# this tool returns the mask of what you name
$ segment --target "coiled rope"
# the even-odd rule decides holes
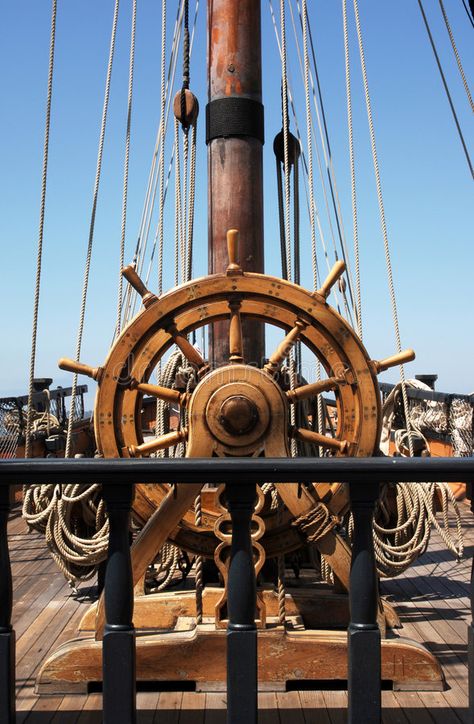
[[[47,544],[53,558],[71,586],[75,589],[79,581],[86,581],[94,576],[100,563],[106,559],[107,555],[109,527],[100,485],[39,485],[29,485],[24,493],[23,515],[30,528],[45,534]]]

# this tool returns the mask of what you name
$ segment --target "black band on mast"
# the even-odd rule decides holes
[[[240,97],[230,97],[214,100],[206,105],[206,144],[216,138],[245,136],[255,138],[264,144],[264,105],[252,99]]]

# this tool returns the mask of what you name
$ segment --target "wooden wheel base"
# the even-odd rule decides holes
[[[145,634],[137,637],[136,682],[156,682],[159,690],[159,682],[178,682],[195,685],[197,691],[223,691],[226,686],[226,630],[216,630],[213,624],[205,624],[190,631],[174,631],[163,634]],[[347,681],[347,633],[342,631],[338,632],[295,630],[285,631],[282,627],[275,626],[258,632],[258,657],[259,689],[270,691],[286,690],[288,682],[303,681]],[[100,682],[102,678],[102,644],[90,638],[72,640],[59,648],[42,667],[36,682],[36,691],[40,694],[86,693],[89,682]],[[441,668],[435,657],[420,644],[409,639],[395,637],[382,640],[382,680],[392,682],[395,690],[443,690],[444,680]],[[298,618],[293,618],[294,627],[298,627]]]
[[[307,629],[330,629],[347,628],[349,621],[349,605],[347,593],[334,593],[329,587],[321,589],[318,585],[318,589],[300,588],[290,589],[286,596],[286,612],[288,616],[300,616]],[[194,591],[170,591],[135,597],[133,619],[136,630],[171,630],[175,628],[180,618],[188,617],[192,628],[192,620],[196,615],[196,596]],[[203,592],[203,617],[214,619],[216,605],[222,594],[222,588],[207,586]],[[267,615],[272,618],[278,615],[278,597],[274,589],[264,589],[262,593]],[[83,616],[79,626],[80,632],[93,632],[96,627],[97,603],[94,603]],[[392,629],[401,627],[399,618],[393,606],[382,598],[383,611],[387,628]]]

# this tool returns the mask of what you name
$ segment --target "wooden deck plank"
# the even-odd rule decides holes
[[[51,724],[77,724],[78,719],[85,703],[85,697],[76,695],[68,695],[60,698],[60,703],[52,719]]]
[[[179,718],[179,724],[201,724],[204,722],[205,710],[205,704],[206,696],[204,693],[188,692],[183,692],[180,715]]]
[[[207,693],[205,703],[205,716],[204,720],[205,724],[226,724],[227,708],[227,700],[225,692],[221,693],[214,692],[212,693]]]
[[[83,708],[77,720],[77,724],[102,724],[102,693],[93,693],[88,695]]]
[[[305,724],[331,724],[331,721],[325,705],[324,697],[321,691],[300,691],[299,694],[300,703],[303,714]]]
[[[347,692],[341,691],[322,691],[324,701],[331,724],[346,724],[347,718]]]
[[[137,719],[138,724],[153,724],[160,695],[159,692],[137,692],[137,710],[138,714]]]
[[[305,724],[301,706],[300,698],[297,691],[291,691],[282,693],[278,692],[276,696],[280,719],[281,724]]]
[[[154,720],[154,724],[178,724],[182,705],[183,692],[161,692],[159,698],[157,711]]]
[[[258,695],[258,720],[259,724],[281,724],[280,715],[277,703],[275,692],[260,692]]]
[[[396,701],[402,708],[408,721],[415,721],[419,724],[432,724],[434,720],[429,711],[425,707],[423,700],[418,692],[383,692],[382,697],[383,706],[391,706],[392,700]]]

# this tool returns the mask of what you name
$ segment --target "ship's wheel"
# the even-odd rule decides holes
[[[236,262],[237,231],[228,233],[229,265],[225,273],[204,277],[180,286],[158,298],[146,289],[131,266],[124,270],[125,276],[141,294],[144,307],[125,329],[112,348],[103,366],[95,369],[67,360],[61,360],[60,367],[89,374],[99,383],[94,412],[96,442],[99,452],[106,458],[146,456],[186,440],[186,457],[237,456],[289,457],[292,438],[314,444],[336,456],[372,456],[378,447],[381,417],[377,372],[414,356],[411,350],[381,362],[372,361],[352,327],[325,301],[331,288],[344,271],[344,263],[337,263],[320,289],[312,293],[288,281],[255,273],[244,273]],[[337,425],[333,437],[290,425],[290,406],[328,390],[334,391],[337,409]],[[146,394],[187,407],[188,424],[186,428],[144,441],[142,430],[142,398]],[[249,318],[284,329],[287,334],[261,370],[244,362],[242,347],[242,321]],[[297,340],[305,345],[323,366],[328,379],[284,391],[277,380],[282,366]],[[197,372],[198,383],[193,392],[180,392],[148,383],[152,372],[175,343]],[[229,319],[229,359],[227,365],[212,371],[199,352],[188,340],[188,335],[202,326]],[[187,513],[171,537],[177,545],[194,553],[212,556],[216,543],[212,528],[219,514],[212,505],[204,514],[204,524],[198,530],[192,510]],[[301,538],[291,525],[292,517],[288,511],[281,513],[264,509],[266,536],[261,540],[269,557],[301,547]],[[137,485],[133,513],[142,524],[152,515],[168,491],[168,485]],[[341,484],[311,486],[309,491],[317,504],[322,499],[333,516],[343,513],[345,497]]]

